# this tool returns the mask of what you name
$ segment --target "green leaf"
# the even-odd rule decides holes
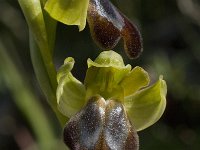
[[[144,129],[150,126],[156,122],[162,115],[165,109],[166,105],[166,99],[167,87],[165,81],[164,81],[161,76],[160,79],[153,85],[147,88],[137,92],[134,94],[125,98],[124,104],[127,111],[127,113],[132,123],[135,127],[137,131],[143,130]]]
[[[86,23],[87,11],[89,3],[89,0],[49,0],[46,2],[45,9],[50,15],[52,17],[56,20],[61,22],[67,25],[78,25],[79,27],[79,31],[82,31],[85,27]]]
[[[127,96],[132,94],[138,90],[148,85],[150,80],[147,72],[142,68],[137,66],[138,67],[133,68],[129,74],[125,77],[124,78],[120,83],[120,84],[124,89],[124,95]]]
[[[58,107],[59,111],[69,118],[79,111],[83,106],[85,102],[85,88],[83,84],[74,77],[73,76],[70,72],[74,64],[74,59],[70,57],[68,58],[66,58],[66,59],[63,66],[59,69],[57,76],[58,84],[57,93],[56,91]]]

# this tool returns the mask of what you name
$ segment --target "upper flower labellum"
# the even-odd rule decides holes
[[[101,48],[106,49],[111,49],[115,47],[121,38],[124,40],[124,48],[126,53],[129,57],[130,58],[138,58],[141,53],[143,49],[142,46],[142,39],[139,31],[135,25],[124,15],[108,0],[90,0],[89,6],[88,9],[87,20],[90,27],[91,34],[93,39]]]

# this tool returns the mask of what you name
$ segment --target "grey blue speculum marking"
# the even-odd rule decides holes
[[[87,105],[83,108],[73,117],[69,121],[64,129],[64,140],[66,144],[72,150],[138,150],[139,146],[139,141],[138,136],[134,128],[130,122],[127,116],[123,105],[115,100],[106,100],[100,96],[94,96],[88,101]]]

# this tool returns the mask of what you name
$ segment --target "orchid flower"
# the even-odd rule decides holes
[[[121,149],[127,146],[135,147],[138,148],[138,144],[137,131],[140,131],[154,124],[162,115],[166,106],[166,98],[167,88],[162,76],[161,75],[157,82],[152,85],[148,86],[150,81],[148,73],[142,68],[137,66],[133,68],[129,65],[125,66],[122,57],[117,53],[113,51],[104,51],[93,61],[90,59],[87,60],[88,66],[84,83],[82,83],[73,76],[71,72],[74,64],[74,59],[70,57],[66,58],[64,63],[58,72],[57,78],[58,82],[57,95],[57,101],[60,112],[69,118],[71,118],[66,125],[64,132],[65,143],[73,149],[77,146],[83,148],[95,148],[99,143],[102,147],[105,145],[113,150],[113,144],[119,148],[115,149]],[[121,140],[117,141],[119,134],[124,135]],[[131,139],[136,142],[131,143],[126,141]],[[113,134],[113,137],[108,136]]]

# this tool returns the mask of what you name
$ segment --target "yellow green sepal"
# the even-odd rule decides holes
[[[132,95],[129,96],[125,98],[124,105],[127,111],[129,118],[134,125],[137,131],[143,130],[144,129],[152,125],[157,121],[159,120],[163,113],[165,109],[166,105],[166,101],[167,87],[166,83],[162,78],[162,76],[160,76],[159,80],[154,84],[151,86],[136,92]]]
[[[79,27],[79,31],[82,31],[85,27],[86,23],[87,11],[89,3],[89,0],[48,0],[45,5],[45,10],[49,13],[51,17],[58,21],[63,23],[67,25],[76,25]]]

